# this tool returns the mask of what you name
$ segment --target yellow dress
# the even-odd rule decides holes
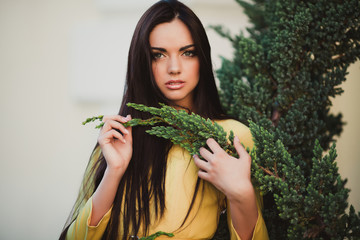
[[[174,237],[161,236],[155,239],[192,239],[196,240],[205,239],[211,239],[217,228],[220,213],[226,206],[226,197],[212,185],[206,181],[202,181],[204,185],[203,197],[198,196],[188,218],[183,227],[179,229],[185,217],[191,202],[194,189],[197,179],[197,168],[188,152],[179,146],[175,145],[169,150],[167,168],[165,183],[165,203],[166,208],[163,217],[156,220],[153,215],[149,231],[149,235],[159,231],[169,232],[174,233]],[[92,239],[96,240],[101,238],[109,221],[111,213],[111,209],[105,214],[97,226],[89,226],[92,210],[92,198],[90,197],[80,211],[76,219],[71,225],[68,231],[66,239]],[[253,148],[253,142],[251,134],[248,128],[240,122],[231,119],[217,121],[224,129],[227,133],[233,130],[245,147]],[[258,217],[252,239],[257,240],[266,240],[268,237],[266,226],[261,213],[262,203],[262,198],[258,195],[257,199],[258,213]],[[231,236],[231,240],[240,239],[233,226],[230,214],[228,210],[228,224]],[[141,238],[144,234],[141,228],[138,235]],[[200,185],[198,194],[202,193],[202,186]],[[154,203],[150,199],[150,205]],[[98,159],[95,155],[94,159]]]

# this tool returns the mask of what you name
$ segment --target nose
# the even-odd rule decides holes
[[[171,75],[176,75],[180,73],[181,71],[181,62],[179,58],[177,57],[172,57],[169,59],[168,66],[168,73]]]

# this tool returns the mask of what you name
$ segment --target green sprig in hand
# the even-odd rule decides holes
[[[232,143],[234,136],[232,131],[227,139],[227,134],[219,124],[194,113],[189,114],[184,110],[177,110],[174,108],[161,103],[161,108],[150,107],[140,104],[129,103],[126,105],[140,111],[147,112],[153,115],[153,117],[146,119],[133,119],[128,122],[123,124],[125,127],[132,126],[137,126],[141,125],[146,126],[153,126],[152,128],[146,131],[149,134],[168,139],[174,144],[178,144],[185,149],[192,155],[200,155],[198,150],[202,147],[206,147],[206,140],[212,138],[217,141],[220,146],[229,154],[235,157],[238,157],[237,153]],[[84,121],[83,125],[97,120],[102,121],[103,115],[100,116],[89,118]],[[102,122],[94,128],[101,128],[104,123]],[[165,123],[166,126],[154,126],[161,123]]]

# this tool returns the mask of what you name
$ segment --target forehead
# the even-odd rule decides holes
[[[170,22],[162,23],[158,25],[151,31],[149,39],[150,45],[152,47],[160,47],[168,49],[173,48],[179,48],[187,45],[194,44],[193,41],[192,36],[189,30],[185,24],[179,19],[176,18]]]

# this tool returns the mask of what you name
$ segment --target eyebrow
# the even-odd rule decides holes
[[[187,49],[195,46],[195,44],[189,44],[191,45],[187,45],[185,46],[180,48],[179,51],[183,51]],[[155,47],[151,47],[152,50],[157,50],[162,52],[166,52],[168,51],[164,48]]]

